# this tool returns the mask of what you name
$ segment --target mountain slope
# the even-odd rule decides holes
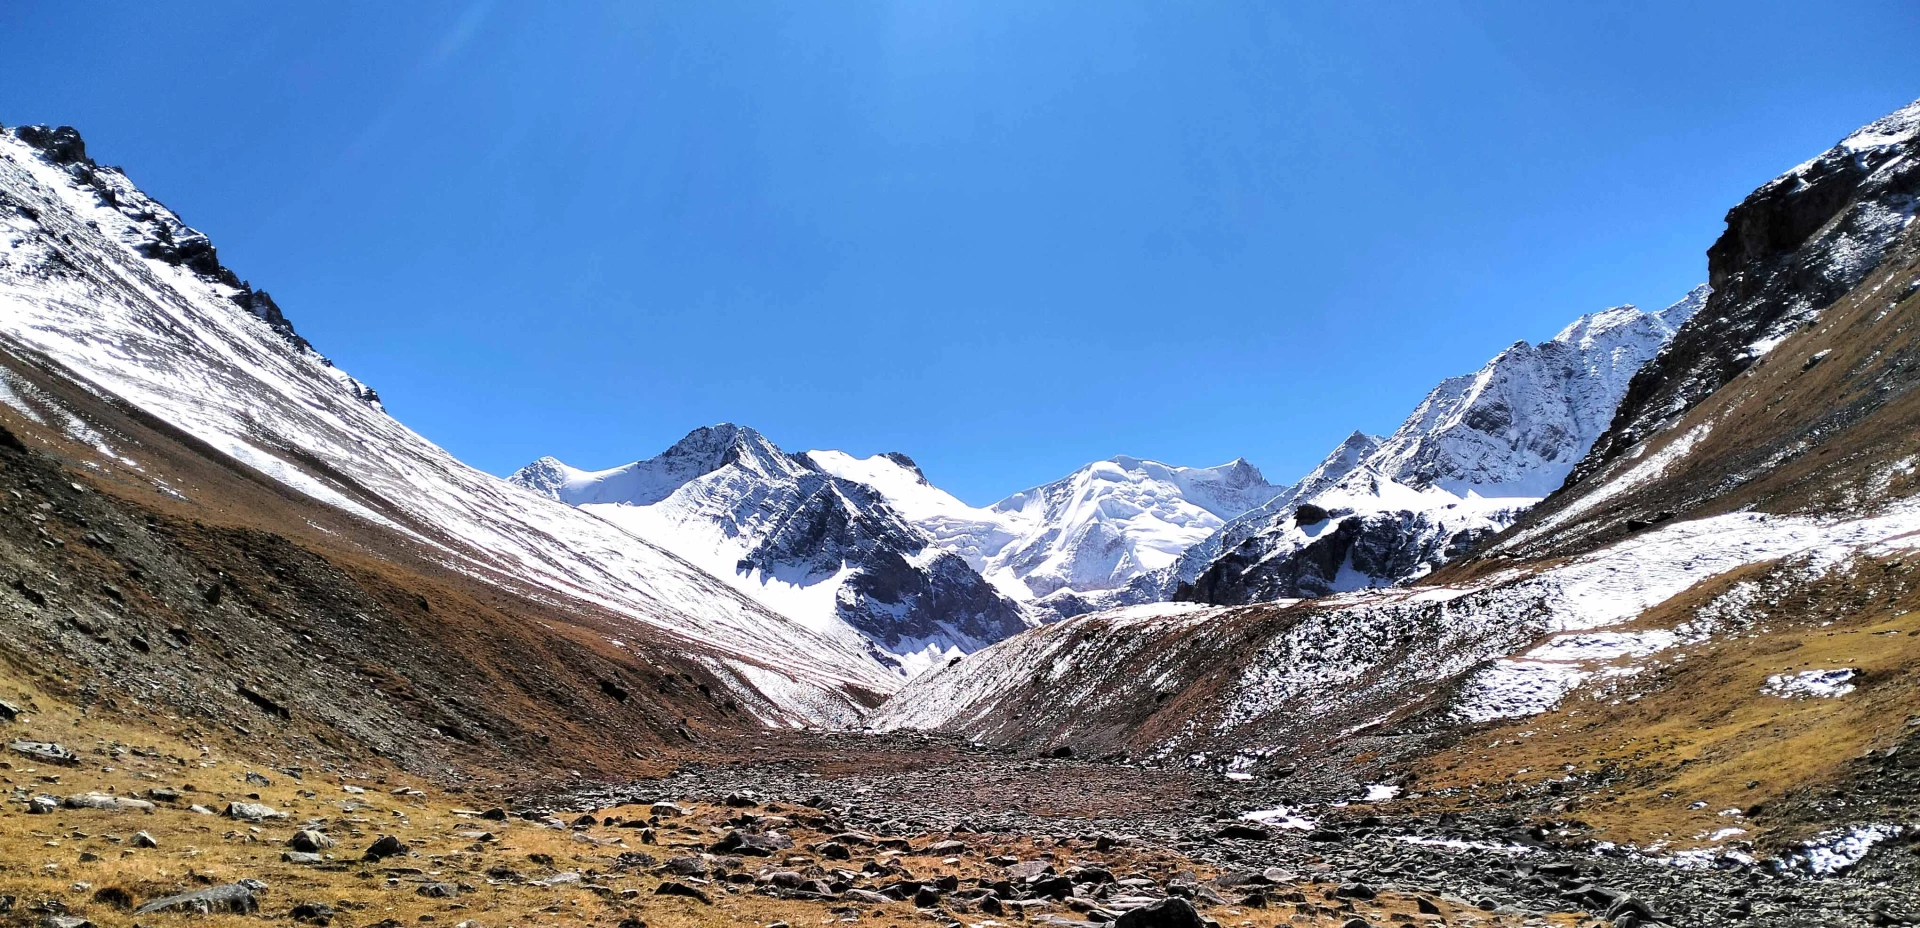
[[[1908,373],[1903,334],[1887,327],[1913,292],[1901,269],[1910,258],[1915,215],[1920,212],[1920,103],[1914,103],[1850,135],[1835,147],[1761,187],[1728,213],[1727,229],[1707,253],[1715,291],[1705,310],[1678,331],[1670,348],[1635,377],[1608,431],[1576,469],[1567,488],[1530,514],[1499,546],[1504,554],[1538,555],[1590,547],[1678,513],[1729,511],[1740,506],[1799,512],[1854,507],[1861,489],[1883,480],[1904,452],[1904,435],[1885,424],[1898,408]],[[1782,356],[1788,346],[1806,346],[1800,356]]]
[[[1193,550],[1175,570],[1173,598],[1218,604],[1240,604],[1392,584],[1421,577],[1505,529],[1539,498],[1559,486],[1607,424],[1630,379],[1707,299],[1704,285],[1658,313],[1646,313],[1628,305],[1582,316],[1545,343],[1516,342],[1474,374],[1449,378],[1436,387],[1390,437],[1375,442],[1356,432],[1296,489],[1227,526],[1216,538]]]
[[[1305,602],[1237,607],[1164,604],[1085,616],[1027,633],[910,683],[873,717],[877,727],[936,727],[990,742],[1129,754],[1249,776],[1334,775],[1356,794],[1366,783],[1421,788],[1434,808],[1509,802],[1543,828],[1642,845],[1640,854],[1687,846],[1709,861],[1745,834],[1791,849],[1876,827],[1902,794],[1895,768],[1915,743],[1910,717],[1920,686],[1912,669],[1920,595],[1913,568],[1920,537],[1920,223],[1894,229],[1849,290],[1832,301],[1784,286],[1765,307],[1717,292],[1679,333],[1704,351],[1662,352],[1647,368],[1659,384],[1693,361],[1750,346],[1751,320],[1804,304],[1813,315],[1743,370],[1624,451],[1596,446],[1566,484],[1481,556],[1452,563],[1420,585],[1341,594]],[[1769,238],[1780,252],[1714,246],[1708,261],[1716,283],[1764,277],[1770,268],[1831,266],[1851,213],[1886,216],[1913,204],[1912,141],[1874,128],[1871,137],[1903,148],[1857,185],[1861,201],[1838,206],[1826,226],[1762,230],[1747,208],[1780,218],[1777,196],[1805,167],[1767,186],[1730,214],[1728,236]],[[1856,158],[1857,137],[1812,163]]]
[[[937,548],[934,539],[896,512],[883,495],[869,485],[829,474],[808,455],[789,455],[753,429],[725,424],[696,430],[659,456],[604,471],[579,471],[548,457],[515,473],[508,480],[582,509],[690,560],[767,607],[817,630],[847,626],[872,640],[878,659],[911,674],[954,653],[968,653],[1026,628],[1021,609],[992,588],[957,555]]]
[[[852,631],[812,630],[770,612],[693,566],[606,523],[467,467],[383,413],[370,391],[334,367],[296,336],[271,301],[219,265],[208,240],[134,187],[120,171],[92,163],[74,132],[27,127],[0,135],[0,345],[94,391],[179,429],[212,451],[417,547],[421,556],[516,594],[588,603],[699,650],[742,699],[775,722],[847,721],[867,695],[889,689],[893,680]],[[143,466],[108,436],[98,436],[100,451],[131,469]]]

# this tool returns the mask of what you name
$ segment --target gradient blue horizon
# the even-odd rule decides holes
[[[1700,282],[1724,213],[1754,187],[1920,94],[1920,11],[1910,3],[1666,4],[1411,3],[1394,5],[941,3],[677,4],[338,3],[312,9],[234,2],[68,4],[25,0],[0,7],[0,122],[74,124],[91,149],[211,236],[227,266],[272,294],[319,350],[380,391],[396,417],[471,464],[501,475],[546,453],[594,469],[653,455],[695,427],[727,420],[755,427],[789,450],[903,451],[960,498],[980,505],[1118,453],[1193,466],[1247,457],[1276,482],[1294,480],[1351,430],[1389,431],[1440,378],[1472,370],[1515,339],[1544,340],[1577,315],[1624,302],[1659,308]]]

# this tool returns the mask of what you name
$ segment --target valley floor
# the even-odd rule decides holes
[[[1885,855],[1842,876],[1821,878],[1580,841],[1535,825],[1555,795],[1518,789],[1503,801],[1449,806],[1430,798],[1328,802],[1312,769],[1281,780],[1219,780],[1211,774],[1081,758],[1019,756],[924,734],[777,732],[723,738],[655,759],[662,776],[616,784],[574,781],[445,785],[400,773],[382,763],[259,763],[262,748],[163,714],[101,711],[37,689],[27,676],[4,670],[0,687],[19,714],[0,728],[7,744],[0,780],[13,795],[0,808],[0,923],[45,926],[292,923],[346,926],[676,925],[741,924],[1011,925],[1180,924],[1181,900],[1222,926],[1521,925],[1746,924],[1892,924],[1917,912],[1911,854]],[[241,900],[234,913],[139,912],[154,901],[210,888]],[[32,756],[33,744],[52,742],[73,756]],[[405,846],[389,857],[369,856],[388,836]]]

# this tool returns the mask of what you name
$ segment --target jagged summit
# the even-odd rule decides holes
[[[509,481],[587,511],[681,555],[774,610],[812,626],[842,624],[868,637],[882,660],[909,673],[952,653],[976,650],[1028,626],[1020,608],[994,589],[961,557],[942,550],[933,537],[894,507],[891,497],[945,496],[930,486],[911,459],[895,452],[858,462],[839,452],[787,453],[753,428],[724,423],[696,429],[657,456],[603,471],[581,471],[548,457],[520,469]],[[888,483],[888,492],[864,482],[862,478]]]
[[[246,312],[265,323],[275,334],[330,371],[330,377],[356,398],[383,410],[377,391],[340,371],[299,334],[268,292],[257,289],[219,262],[216,249],[206,235],[186,225],[176,214],[135,187],[120,168],[98,164],[88,155],[82,135],[71,126],[24,125],[4,131],[37,153],[44,162],[61,170],[71,181],[93,197],[96,205],[110,208],[117,217],[110,234],[144,257],[189,270]]]
[[[1656,314],[1626,304],[1580,316],[1544,343],[1516,341],[1475,373],[1442,380],[1393,434],[1383,440],[1355,431],[1301,482],[1197,544],[1170,570],[1157,576],[1157,591],[1133,591],[1130,602],[1169,596],[1224,605],[1321,594],[1403,582],[1425,575],[1513,523],[1529,506],[1558,487],[1604,429],[1630,378],[1674,336],[1673,320],[1685,320],[1698,311],[1710,291],[1704,285]],[[1298,518],[1309,509],[1317,518]]]
[[[789,477],[815,469],[811,462],[782,451],[758,431],[748,427],[725,423],[695,429],[657,456],[601,471],[578,470],[548,455],[508,476],[507,480],[571,505],[614,503],[645,506],[657,503],[688,482],[728,467],[763,477]]]

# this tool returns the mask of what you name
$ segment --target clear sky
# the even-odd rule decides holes
[[[1577,314],[1624,302],[1662,306],[1699,281],[1725,211],[1754,187],[1920,93],[1920,4],[1886,3],[1222,3],[326,2],[0,2],[0,122],[77,125],[91,148],[212,237],[228,265],[273,295],[315,346],[380,391],[397,417],[474,465],[501,474],[543,454],[598,468],[657,453],[695,425],[750,423],[790,450],[904,451],[961,498],[980,504],[1118,453],[1202,466],[1245,455],[1276,481],[1294,479],[1350,430],[1389,431],[1440,377],[1471,370],[1514,339],[1545,339]]]

